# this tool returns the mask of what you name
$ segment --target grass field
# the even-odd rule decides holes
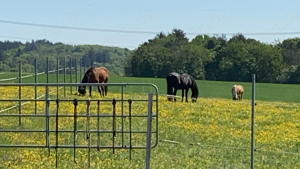
[[[267,101],[274,101],[289,102],[300,103],[300,85],[294,84],[282,84],[260,83],[256,83],[255,89],[256,91],[256,100]],[[231,87],[235,84],[240,84],[244,86],[245,91],[243,98],[251,100],[251,83],[228,82],[218,81],[207,81],[197,80],[197,84],[200,92],[199,97],[204,98],[224,98],[228,99],[231,98]],[[159,94],[163,95],[167,94],[166,80],[163,78],[143,78],[127,77],[111,76],[109,79],[109,83],[152,83],[156,85],[159,90]],[[125,91],[132,92],[147,92],[149,91],[148,87],[147,90],[145,87],[137,88],[128,87]],[[46,76],[44,73],[43,75],[39,75],[37,79],[39,83],[46,83]],[[56,83],[56,74],[49,74],[49,83]],[[1,74],[0,79],[4,79],[10,77],[17,77],[17,74]],[[34,77],[30,77],[22,79],[22,82],[27,83],[34,83]],[[120,87],[111,87],[109,91],[114,92],[120,92]],[[64,76],[61,74],[59,77],[59,82],[62,83],[64,82]],[[82,75],[78,74],[77,78],[77,82],[81,82]],[[66,75],[66,82],[70,82],[70,75]],[[72,82],[75,83],[76,79],[74,74],[72,77]],[[17,80],[6,81],[9,82],[13,82],[17,83],[19,81]],[[181,91],[178,91],[176,95],[181,96]],[[189,98],[191,93],[191,89],[189,92]]]
[[[230,89],[234,82],[197,81],[200,92],[200,97],[196,103],[166,102],[166,87],[164,79],[111,77],[109,82],[116,83],[153,83],[159,87],[159,140],[170,140],[175,141],[179,143],[161,142],[151,151],[151,168],[250,168],[250,145],[251,111],[250,99],[251,95],[251,83],[241,83],[245,88],[245,100],[241,102],[231,101]],[[256,83],[256,97],[258,104],[255,110],[255,155],[254,163],[255,168],[299,168],[300,134],[299,129],[300,125],[299,100],[297,96],[298,86],[294,85],[262,84]],[[0,148],[0,168],[53,168],[55,164],[55,150],[51,149],[50,158],[46,149],[16,149]],[[133,150],[131,163],[129,159],[129,152],[125,150],[116,150],[116,154],[112,155],[112,150],[101,150],[91,149],[91,168],[144,168],[145,150]],[[77,149],[76,159],[77,165],[73,161],[73,149],[59,149],[59,168],[87,168],[87,150]],[[0,144],[45,144],[45,136],[41,134],[29,133],[16,134],[7,132],[0,134]],[[45,128],[45,120],[41,118],[22,118],[22,126],[18,128],[18,119],[10,117],[0,117],[0,125],[1,129],[16,129],[20,128],[41,129]],[[149,87],[125,87],[125,98],[146,98],[147,92],[152,91]],[[0,87],[0,99],[17,97],[18,87]],[[74,121],[62,117],[59,122],[60,128],[72,129]],[[108,98],[120,98],[120,88],[110,86]],[[73,114],[73,108],[71,103],[60,104],[60,111],[69,114]],[[146,113],[147,105],[140,103],[134,103],[133,112]],[[59,136],[59,142],[67,144],[72,143],[73,137],[72,133]],[[146,119],[132,121],[132,128],[145,129],[146,125]],[[23,106],[22,113],[27,114],[34,114],[34,102]],[[134,144],[145,144],[145,137],[136,134]],[[22,92],[23,97],[32,97],[32,89],[23,87]],[[111,145],[110,135],[103,135],[101,145]],[[101,129],[111,128],[111,120],[107,121],[101,120]],[[78,127],[85,131],[86,120],[82,118],[78,120]],[[101,105],[105,113],[111,113],[111,103]],[[78,143],[87,144],[84,133],[77,136]],[[0,108],[2,109],[17,103],[10,103],[0,102]],[[67,98],[71,100],[79,97],[70,94],[70,90],[67,90]],[[38,112],[44,112],[44,103],[39,103]],[[85,107],[79,105],[79,114],[85,114]],[[55,104],[51,104],[50,110],[51,114],[55,113]],[[55,123],[54,118],[50,121],[51,129],[55,129]],[[91,118],[91,128],[95,128],[96,120]],[[17,108],[5,113],[18,114]],[[50,83],[55,81],[55,75],[50,75]],[[92,114],[95,114],[96,106],[92,104]],[[96,135],[91,135],[92,143],[95,143]],[[54,144],[55,138],[52,133],[51,138],[51,144]],[[44,94],[44,88],[39,88],[39,94]],[[98,93],[94,92],[92,98],[98,98]],[[44,82],[43,76],[39,76],[39,82]],[[115,142],[120,143],[120,136],[118,135]],[[23,79],[23,82],[33,82],[29,79]],[[59,95],[63,96],[63,90],[59,90]],[[128,114],[126,103],[124,109],[126,114]],[[117,128],[120,128],[120,121],[117,121]],[[128,128],[128,118],[124,122]],[[120,114],[120,106],[116,112]],[[126,138],[126,144],[128,144],[128,135]],[[176,94],[181,96],[181,91]]]

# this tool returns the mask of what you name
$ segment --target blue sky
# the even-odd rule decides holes
[[[183,1],[169,0],[161,1],[153,0],[149,1],[133,0],[128,1],[106,0],[95,0],[77,1],[65,0],[61,1],[55,0],[48,1],[34,0],[20,1],[22,0],[0,0],[0,41],[9,40],[14,40],[23,42],[45,38],[52,42],[60,42],[70,44],[96,44],[110,46],[126,47],[130,49],[136,48],[141,44],[149,39],[153,38],[157,33],[161,32],[170,33],[173,28],[182,29],[190,40],[194,38],[196,34],[205,34],[212,35],[215,33],[220,35],[224,32],[228,40],[233,34],[240,33],[244,34],[248,38],[253,38],[262,42],[271,43],[288,38],[299,37],[300,33],[296,34],[264,35],[252,35],[248,33],[279,33],[300,32],[300,1],[262,1],[254,0],[250,1],[236,0],[229,0],[225,1],[217,0],[213,1],[189,0]],[[64,29],[13,24],[6,23],[2,21],[8,21],[46,25],[113,30],[141,31],[149,33],[124,33],[81,30]]]

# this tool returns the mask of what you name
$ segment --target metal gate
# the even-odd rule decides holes
[[[90,167],[90,149],[112,149],[112,153],[115,153],[115,149],[128,149],[131,157],[131,149],[146,149],[146,153],[145,162],[146,168],[150,168],[150,156],[151,148],[155,148],[158,143],[158,89],[154,84],[148,83],[108,83],[104,84],[58,83],[24,83],[20,84],[14,83],[2,83],[0,86],[14,86],[19,88],[19,97],[11,99],[4,98],[0,100],[0,102],[18,102],[18,104],[10,108],[2,108],[0,118],[13,117],[18,118],[19,126],[22,126],[22,118],[28,117],[35,118],[42,118],[45,122],[43,129],[37,129],[29,128],[25,129],[19,128],[8,128],[0,123],[0,134],[6,132],[22,133],[26,132],[29,133],[38,132],[44,134],[44,145],[8,144],[0,143],[0,148],[47,148],[50,155],[50,149],[53,148],[56,150],[56,168],[58,163],[57,154],[57,148],[69,148],[74,149],[74,161],[76,164],[76,149],[88,149],[88,163]],[[106,99],[107,98],[93,99],[92,98],[84,99],[74,98],[76,99],[59,98],[58,91],[56,96],[51,94],[49,88],[61,86],[61,87],[70,86],[84,86],[120,86],[121,90],[120,94],[120,98]],[[124,89],[128,86],[133,86],[137,87],[146,86],[153,87],[155,92],[154,93],[148,93],[147,99],[124,99]],[[26,86],[35,88],[40,87],[44,87],[45,91],[44,98],[26,99],[22,98],[21,92],[21,88]],[[132,127],[132,120],[136,118],[142,118],[147,119],[147,130],[137,130]],[[146,135],[145,146],[137,145],[132,144],[132,134],[137,134]],[[59,122],[60,118],[68,118],[73,121],[72,129],[59,129]],[[35,102],[34,114],[22,114],[22,106],[24,103]],[[66,144],[59,141],[59,133],[69,133],[73,134],[73,143]],[[143,102],[147,103],[147,112],[133,112],[135,111],[132,107],[133,103],[137,103],[139,102]],[[112,119],[111,129],[101,129],[99,123],[101,118]],[[101,135],[103,133],[112,135],[111,145],[100,145]],[[76,144],[76,141],[78,133],[85,133],[88,144],[86,145],[80,145]],[[71,103],[70,107],[73,113],[63,113],[66,111],[60,109],[60,105],[64,102]],[[79,118],[86,118],[86,123],[85,130],[79,129],[77,119]],[[38,113],[36,106],[39,101],[45,104],[44,111],[43,113]],[[107,110],[102,110],[101,105],[103,103],[111,103],[111,111]],[[18,108],[18,113],[3,113],[14,108]],[[124,125],[124,118],[128,118],[129,127],[127,129]],[[121,136],[121,140],[118,144],[115,140],[117,134]],[[55,108],[55,113],[51,113],[50,109],[53,105]],[[78,109],[79,105],[84,106],[84,112]],[[96,108],[94,111],[90,110],[93,103]],[[155,140],[151,139],[151,134],[155,134]],[[89,123],[93,119],[97,119],[95,123]],[[98,141],[91,143],[91,138],[92,138]],[[154,117],[155,123],[152,127],[152,120]],[[119,126],[117,126],[116,120],[120,121]],[[100,112],[111,112],[104,114]],[[127,146],[124,142],[130,143]],[[50,144],[52,140],[55,144]],[[118,102],[121,106],[117,106]]]

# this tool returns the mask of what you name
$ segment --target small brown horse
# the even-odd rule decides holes
[[[109,75],[108,74],[108,70],[104,67],[98,67],[98,68],[91,66],[86,72],[83,78],[81,83],[107,83]],[[104,97],[104,93],[105,91],[105,96],[107,96],[107,90],[108,90],[107,86],[101,86],[101,90],[99,85],[98,87],[97,85],[100,96]],[[86,86],[79,86],[78,91],[81,95],[85,95],[86,93]],[[92,86],[89,86],[90,98],[91,96]],[[101,91],[102,89],[102,93]]]
[[[232,96],[233,100],[237,100],[241,101],[242,100],[242,96],[244,91],[244,89],[242,85],[234,85],[232,88],[231,93],[232,91]]]

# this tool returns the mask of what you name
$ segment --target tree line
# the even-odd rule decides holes
[[[256,74],[256,81],[270,83],[300,83],[300,38],[295,38],[285,39],[284,41],[273,44],[267,44],[250,38],[246,38],[243,34],[237,33],[228,40],[224,35],[218,36],[199,35],[190,41],[183,30],[174,28],[170,34],[159,33],[153,38],[142,44],[127,58],[125,71],[127,75],[138,77],[156,77],[165,78],[167,74],[174,71],[180,73],[188,73],[197,79],[206,80],[233,81],[239,81],[250,82],[252,79],[252,74]]]
[[[0,41],[0,71],[18,71],[18,65],[20,60],[22,63],[22,68],[23,72],[34,72],[34,60],[37,59],[37,68],[39,72],[45,71],[47,57],[49,60],[49,70],[56,69],[56,57],[60,60],[59,64],[60,68],[64,66],[62,61],[66,58],[68,68],[70,64],[84,67],[97,66],[104,66],[108,68],[112,74],[123,76],[146,77],[154,77],[165,78],[167,74],[174,71],[180,73],[188,73],[197,79],[202,80],[237,81],[242,81],[247,82],[251,81],[252,74],[256,74],[256,79],[258,82],[275,83],[300,83],[300,38],[291,38],[272,44],[267,44],[250,38],[246,38],[243,34],[237,33],[228,40],[224,35],[218,36],[199,35],[190,40],[186,36],[183,30],[174,28],[171,33],[165,34],[161,32],[151,39],[141,44],[134,50],[130,50],[126,48],[110,47],[98,45],[71,45],[60,43],[52,43],[45,39],[23,43],[16,41]]]
[[[126,48],[109,47],[97,45],[71,45],[60,43],[53,43],[45,39],[39,40],[23,43],[16,41],[0,41],[0,71],[5,72],[13,71],[18,71],[19,67],[19,60],[22,64],[22,72],[34,72],[35,66],[35,58],[37,61],[37,71],[41,72],[45,71],[46,65],[46,60],[48,57],[49,65],[49,70],[53,70],[56,69],[57,63],[57,57],[59,60],[59,66],[64,68],[64,60],[66,60],[66,65],[68,68],[71,64],[72,68],[76,65],[79,69],[79,66],[85,67],[87,68],[91,66],[104,66],[108,68],[112,74],[120,75],[120,76],[124,75],[124,67],[125,58],[131,54],[130,50]]]

